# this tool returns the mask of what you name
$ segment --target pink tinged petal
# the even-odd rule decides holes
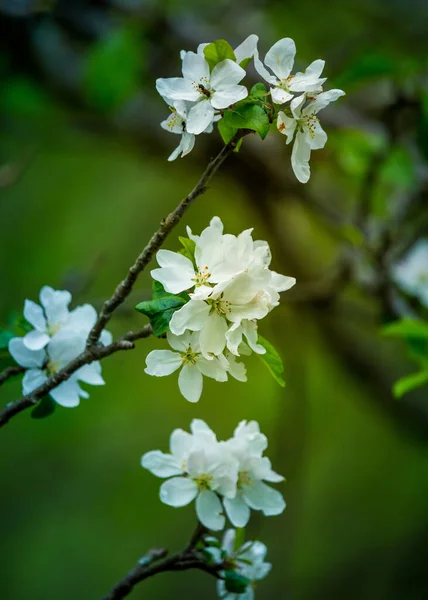
[[[257,44],[259,39],[257,35],[251,34],[234,50],[236,61],[239,65],[243,60],[248,59],[253,57],[257,49]]]
[[[24,316],[26,320],[38,330],[45,331],[47,325],[43,310],[39,305],[34,302],[30,300],[25,300],[24,307]]]
[[[76,378],[82,381],[91,385],[103,385],[105,384],[104,380],[101,375],[102,368],[100,362],[97,361],[90,364],[85,365],[76,371],[75,374]]]
[[[290,38],[283,38],[273,45],[266,55],[264,62],[273,72],[279,79],[287,78],[290,74],[293,67],[295,54],[296,54],[296,49],[294,41]]]
[[[28,368],[37,368],[43,366],[46,359],[46,354],[44,350],[31,350],[26,347],[23,341],[23,338],[17,337],[10,340],[8,346],[8,350],[16,362],[21,366]]]
[[[69,407],[69,408],[78,406],[80,402],[80,394],[81,390],[76,380],[70,379],[63,382],[58,386],[49,392],[52,398],[59,404],[64,407]]]
[[[199,521],[207,528],[214,531],[219,531],[223,529],[225,524],[225,518],[222,505],[219,498],[214,492],[208,490],[204,490],[198,494],[196,501],[196,511]]]
[[[212,123],[214,116],[214,109],[211,103],[208,99],[203,99],[190,109],[187,122],[187,132],[196,135],[200,134]]]
[[[241,100],[248,96],[248,91],[246,87],[239,85],[232,86],[222,89],[218,90],[212,95],[211,100],[212,106],[217,109],[224,109]]]
[[[244,487],[242,492],[245,501],[253,510],[261,510],[265,516],[272,516],[280,514],[284,511],[286,504],[281,493],[274,489],[259,481],[255,481],[252,485]]]
[[[240,82],[246,76],[246,71],[235,62],[229,59],[225,59],[215,66],[211,74],[211,86],[216,91],[234,86]]]
[[[201,331],[199,341],[202,354],[206,357],[211,353],[215,355],[221,354],[226,344],[226,337],[225,337],[228,327],[226,320],[215,312],[213,312],[208,317],[206,321],[205,326]]]
[[[185,364],[179,374],[178,383],[180,391],[186,400],[194,403],[199,401],[202,392],[203,384],[203,377],[200,371],[193,365]]]
[[[197,486],[191,479],[182,477],[174,477],[174,478],[164,482],[161,486],[160,491],[160,500],[167,505],[174,507],[180,507],[188,505],[197,496],[198,490]]]
[[[311,151],[310,144],[306,137],[302,132],[298,132],[295,139],[292,152],[291,162],[294,173],[297,179],[302,183],[307,183],[310,177],[310,169],[309,162]]]
[[[292,277],[285,276],[271,270],[271,284],[275,291],[280,292],[286,291],[292,288],[296,283],[296,278]]]
[[[210,71],[208,62],[207,62],[203,53],[199,54],[192,52],[187,52],[183,57],[182,71],[183,77],[189,81],[198,83],[200,82],[206,86],[210,79]]]
[[[294,134],[296,130],[297,124],[296,120],[287,116],[281,110],[278,114],[277,123],[277,127],[279,132],[287,137],[286,143],[289,144],[293,140]]]
[[[170,322],[170,329],[173,334],[177,335],[181,335],[188,329],[192,331],[199,331],[203,329],[209,316],[210,308],[206,302],[198,300],[191,300],[186,304],[173,314],[173,316]]]
[[[293,94],[290,93],[278,87],[274,87],[272,88],[271,89],[271,93],[272,101],[276,104],[282,105],[283,104],[287,102],[292,98],[293,98]]]
[[[24,375],[22,382],[23,388],[23,394],[29,394],[44,383],[47,379],[47,375],[40,369],[29,369]]]
[[[316,122],[313,130],[313,134],[310,140],[310,145],[312,150],[320,149],[324,147],[327,141],[327,134],[323,129],[319,122]]]
[[[249,521],[250,515],[250,509],[246,503],[243,500],[239,494],[235,498],[231,499],[225,498],[223,502],[227,515],[232,524],[236,527],[245,527]]]
[[[193,443],[193,436],[189,433],[181,429],[177,429],[172,432],[170,439],[170,449],[171,453],[177,460],[181,460],[190,453]]]
[[[195,101],[200,98],[200,93],[193,87],[191,82],[183,78],[167,78],[165,79],[160,79],[156,80],[156,88],[159,94],[163,97],[167,97],[173,100],[184,100]]]
[[[155,350],[150,352],[146,358],[146,366],[145,373],[158,377],[167,376],[176,371],[182,365],[182,358],[178,353],[167,350]]]
[[[202,357],[197,361],[197,367],[203,375],[216,380],[216,381],[223,382],[227,381],[228,378],[226,370],[223,368],[217,358],[213,358],[211,361]]]
[[[151,451],[143,455],[141,459],[141,466],[151,472],[156,476],[162,478],[172,477],[173,476],[182,474],[182,470],[177,460],[174,456],[164,453],[158,450]]]
[[[67,320],[69,311],[68,308],[72,298],[71,293],[65,290],[53,290],[50,286],[45,286],[41,289],[40,296],[40,301],[43,307],[49,323],[53,323],[55,324],[62,323]]]
[[[50,339],[49,335],[39,330],[35,329],[26,334],[23,339],[24,344],[28,349],[33,350],[40,350],[46,346]]]

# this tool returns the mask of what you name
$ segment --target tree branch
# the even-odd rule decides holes
[[[2,372],[0,374],[0,386],[4,383],[10,378],[14,376],[25,372],[25,367],[23,367],[16,365],[18,366],[11,366],[7,368]]]
[[[243,129],[226,145],[222,149],[218,155],[210,161],[205,171],[193,189],[161,223],[160,228],[155,232],[142,252],[130,268],[126,277],[116,288],[110,299],[105,302],[97,320],[88,337],[87,346],[89,348],[96,344],[103,330],[110,319],[112,314],[124,301],[130,293],[137,278],[151,260],[154,254],[161,246],[171,231],[179,222],[192,202],[206,191],[208,183],[224,161],[234,150],[239,139],[251,132]]]

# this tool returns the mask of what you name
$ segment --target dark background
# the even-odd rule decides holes
[[[427,235],[428,129],[427,58],[427,3],[421,0],[393,1],[182,2],[133,0],[56,2],[0,0],[0,282],[0,323],[45,285],[72,290],[75,304],[90,302],[99,308],[162,219],[192,187],[210,157],[222,148],[218,133],[199,137],[193,154],[170,165],[166,159],[179,140],[158,127],[169,111],[153,87],[156,77],[179,76],[179,50],[224,37],[235,47],[250,33],[258,33],[261,56],[282,36],[296,40],[299,70],[318,57],[326,60],[327,89],[341,86],[348,94],[320,114],[330,139],[325,149],[312,153],[312,180],[304,187],[291,174],[290,149],[274,130],[263,143],[252,135],[228,161],[164,246],[174,251],[187,223],[198,233],[215,214],[221,216],[229,233],[253,227],[255,237],[270,241],[276,270],[297,277],[298,285],[260,326],[261,333],[275,344],[284,359],[287,389],[279,388],[256,357],[248,359],[249,383],[207,381],[199,405],[188,404],[179,394],[175,376],[159,380],[143,374],[147,351],[166,344],[151,339],[139,341],[137,350],[108,358],[103,364],[106,387],[89,389],[91,397],[75,410],[59,409],[49,419],[34,422],[26,412],[15,418],[0,434],[1,492],[0,596],[6,600],[100,598],[150,546],[184,547],[195,524],[194,506],[175,510],[158,501],[159,480],[139,467],[140,455],[153,448],[167,449],[169,433],[176,427],[188,428],[192,417],[204,418],[221,437],[228,437],[240,419],[257,419],[270,441],[268,455],[287,481],[282,490],[289,506],[280,517],[262,518],[254,512],[246,535],[264,540],[275,568],[257,590],[258,599],[420,600],[427,597],[426,550],[428,542],[428,400],[426,387],[395,401],[390,390],[395,379],[414,370],[402,344],[381,337],[382,324],[401,315],[402,306],[390,279],[390,265],[419,237]],[[216,598],[215,582],[204,574],[189,572],[161,575],[135,589],[133,598]],[[109,326],[116,335],[145,322],[132,308],[149,294],[149,271]],[[1,388],[2,404],[20,395],[19,380]]]

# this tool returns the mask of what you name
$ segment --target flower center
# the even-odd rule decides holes
[[[214,478],[212,475],[208,474],[203,474],[193,480],[197,484],[199,491],[209,490],[211,489],[211,485]]]
[[[238,489],[242,488],[243,485],[248,486],[252,484],[252,480],[248,472],[248,471],[239,471],[237,485]]]
[[[50,323],[49,325],[48,323],[46,330],[49,336],[53,336],[57,333],[58,333],[61,328],[61,324],[59,323]]]
[[[211,313],[215,311],[218,315],[222,317],[226,317],[231,311],[231,303],[223,298],[223,294],[217,299],[210,298],[205,301],[211,306]]]
[[[56,372],[60,370],[61,366],[60,362],[59,361],[55,362],[53,361],[49,361],[46,365],[46,367],[45,367],[48,374],[50,376],[54,375]]]
[[[195,282],[195,287],[199,287],[205,284],[210,276],[209,268],[208,266],[204,266],[202,270],[198,265],[198,272],[195,277],[191,280]]]
[[[314,138],[316,133],[316,129],[319,122],[319,120],[316,116],[315,112],[304,117],[299,121],[303,127],[306,127],[310,134],[312,138]]]
[[[283,90],[289,92],[291,82],[294,77],[294,75],[290,75],[286,78],[282,78],[279,83],[278,87]]]
[[[180,353],[180,355],[182,359],[182,363],[183,365],[187,364],[191,365],[195,365],[197,361],[200,354],[200,353],[192,351],[192,349],[190,345],[185,351]]]
[[[193,80],[192,85],[195,89],[197,91],[202,95],[200,96],[204,96],[209,99],[214,91],[210,88],[210,82],[208,78],[209,77],[204,76],[198,81],[194,81]]]
[[[186,131],[186,123],[184,119],[177,112],[175,108],[170,107],[172,113],[168,118],[166,124],[168,128],[172,131],[176,126],[181,127],[182,131]]]

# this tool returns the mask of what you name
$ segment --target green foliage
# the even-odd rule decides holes
[[[415,164],[411,153],[409,149],[402,145],[397,145],[392,148],[379,170],[379,174],[373,200],[372,210],[375,215],[381,217],[390,216],[393,205],[390,200],[399,193],[410,192],[415,184]]]
[[[401,398],[404,394],[424,385],[424,384],[428,383],[428,369],[422,371],[410,374],[400,379],[394,384],[393,389],[393,393],[396,398]]]
[[[250,91],[250,97],[257,98],[265,99],[267,94],[267,90],[265,85],[263,83],[259,82],[252,87]]]
[[[246,590],[248,586],[251,582],[248,578],[242,575],[235,571],[225,571],[224,575],[224,579],[226,590],[231,593],[238,594],[243,594]]]
[[[266,349],[266,354],[256,354],[264,363],[268,368],[270,372],[274,378],[281,387],[285,387],[286,384],[283,378],[284,368],[282,360],[279,354],[272,344],[266,340],[266,339],[259,335],[258,338],[258,343]]]
[[[179,240],[183,247],[184,248],[179,251],[179,253],[183,255],[187,258],[192,262],[194,266],[196,266],[195,259],[195,251],[196,243],[195,241],[188,238],[183,237],[179,236]]]
[[[169,328],[169,323],[175,311],[182,307],[188,300],[187,294],[177,295],[171,294],[165,291],[161,283],[154,280],[152,288],[152,300],[139,303],[135,308],[138,311],[148,316],[153,329],[154,335],[159,337],[167,332]]]
[[[382,77],[387,77],[394,76],[397,71],[397,63],[392,56],[377,52],[367,54],[363,54],[355,59],[353,64],[348,65],[336,82],[337,87],[344,89],[364,84],[373,79],[378,79]]]
[[[45,395],[39,402],[36,406],[31,413],[31,417],[34,419],[43,419],[51,415],[55,411],[57,404],[49,395]]]
[[[207,45],[204,49],[204,54],[207,61],[209,65],[211,71],[216,65],[226,59],[236,61],[235,53],[229,43],[225,40],[219,39]]]
[[[254,104],[248,101],[243,101],[242,103],[238,103],[235,108],[226,112],[223,119],[225,122],[226,126],[233,130],[244,129],[250,129],[257,132],[263,140],[267,136],[270,126],[269,116],[264,108],[258,104]]]
[[[421,113],[419,121],[418,134],[418,138],[419,146],[426,160],[428,160],[428,91],[424,91],[421,96]]]
[[[132,27],[126,26],[113,32],[91,48],[87,58],[83,92],[88,103],[95,108],[108,111],[116,108],[138,90],[142,69],[142,61],[143,55],[140,36],[137,30]]]
[[[235,530],[235,535],[234,550],[235,552],[244,544],[245,540],[245,528],[241,527],[237,527]]]
[[[223,140],[225,144],[228,144],[232,139],[236,133],[237,129],[233,127],[229,126],[225,119],[226,118],[224,118],[219,121],[218,122],[218,129]]]
[[[428,324],[423,321],[410,319],[403,319],[388,324],[383,327],[382,331],[384,335],[388,336],[404,338],[417,338],[428,339]]]

